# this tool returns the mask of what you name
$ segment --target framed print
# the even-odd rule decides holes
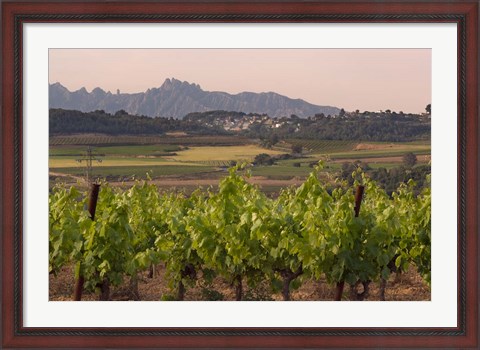
[[[2,5],[2,346],[6,348],[118,348],[202,347],[207,348],[403,347],[478,348],[478,1],[355,2],[93,2],[4,1]]]

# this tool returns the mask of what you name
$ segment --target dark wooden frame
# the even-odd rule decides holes
[[[208,348],[221,347],[391,347],[478,348],[478,250],[477,246],[478,220],[478,24],[479,4],[477,0],[454,0],[395,2],[389,0],[337,2],[229,2],[72,2],[63,0],[50,3],[42,1],[28,2],[8,1],[2,2],[2,96],[3,100],[2,115],[2,247],[2,348],[90,347],[204,347]],[[226,328],[28,328],[22,326],[22,138],[22,24],[28,22],[88,22],[343,22],[454,22],[458,27],[458,262],[458,326],[454,328]]]

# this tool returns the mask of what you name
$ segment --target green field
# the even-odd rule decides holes
[[[104,177],[113,176],[130,177],[134,176],[140,178],[145,178],[146,174],[149,173],[151,177],[178,175],[186,175],[201,174],[215,172],[215,168],[206,166],[191,166],[174,165],[170,166],[118,166],[98,167],[94,168],[93,175],[95,177]],[[86,169],[79,167],[67,167],[63,168],[62,167],[50,169],[56,173],[72,175],[83,176]]]
[[[93,166],[101,168],[105,167],[124,166],[164,166],[166,167],[174,165],[191,166],[193,167],[203,165],[192,162],[188,162],[174,161],[162,158],[148,158],[126,157],[110,157],[106,156],[104,157],[99,157],[102,162],[94,162]],[[51,168],[84,167],[85,163],[82,164],[78,163],[76,159],[68,157],[50,157],[49,164],[50,168]]]
[[[125,155],[148,156],[161,156],[183,149],[177,145],[167,145],[133,145],[111,146],[104,146],[94,147],[95,152],[99,154],[112,155]],[[85,153],[85,146],[77,145],[70,145],[66,146],[50,146],[50,157],[55,156],[75,156],[79,157]]]
[[[266,153],[271,155],[282,154],[283,152],[263,148],[257,145],[251,144],[250,145],[238,146],[215,146],[189,147],[189,148],[176,153],[176,155],[170,158],[176,161],[190,162],[205,161],[228,161],[232,160],[237,161],[243,161],[252,162],[256,155],[262,153]]]
[[[313,158],[321,159],[327,156],[332,160],[344,160],[346,161],[367,158],[378,158],[401,157],[406,153],[411,152],[417,155],[430,155],[431,151],[430,143],[425,141],[405,142],[366,142],[352,141],[330,140],[303,140],[291,139],[284,142],[281,142],[274,147],[274,149],[290,152],[292,145],[301,145],[303,149],[303,154]]]
[[[50,137],[50,151],[49,165],[52,176],[57,177],[61,175],[82,177],[85,173],[85,162],[79,163],[78,159],[84,159],[87,147],[91,145],[100,162],[93,161],[93,176],[114,180],[121,180],[132,177],[145,178],[148,171],[152,178],[160,178],[165,176],[181,179],[186,176],[190,178],[212,178],[212,183],[216,183],[226,167],[238,162],[252,163],[257,154],[264,153],[274,156],[291,153],[292,145],[301,145],[303,149],[302,156],[291,159],[276,160],[273,166],[255,166],[251,168],[252,175],[273,180],[288,180],[294,178],[304,178],[312,171],[311,164],[323,159],[327,161],[325,170],[329,172],[338,172],[344,162],[352,162],[359,160],[366,162],[373,168],[383,167],[388,168],[399,166],[405,153],[412,152],[418,156],[418,163],[427,163],[430,158],[430,144],[426,142],[393,143],[389,142],[369,142],[318,140],[293,140],[281,141],[271,149],[261,147],[259,141],[235,136],[187,136],[183,135],[149,136],[72,135]]]
[[[334,153],[330,155],[332,159],[351,159],[374,158],[397,157],[402,157],[406,153],[411,152],[417,155],[430,155],[430,148],[425,147],[423,148],[408,148],[401,150],[390,150],[392,151],[384,150],[366,151],[350,152],[346,152]]]

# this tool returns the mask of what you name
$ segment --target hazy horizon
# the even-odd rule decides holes
[[[49,84],[58,82],[72,92],[85,87],[89,92],[98,87],[106,91],[126,93],[140,93],[152,88],[159,88],[167,78],[198,84],[204,91],[221,91],[233,94],[244,92],[274,92],[294,99],[298,98],[313,104],[343,108],[348,111],[367,111],[387,110],[420,113],[425,111],[425,106],[431,102],[431,49],[426,49],[49,49]]]

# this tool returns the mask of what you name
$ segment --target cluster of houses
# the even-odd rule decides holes
[[[277,129],[286,126],[292,126],[297,130],[303,125],[308,125],[313,122],[318,122],[325,119],[361,119],[382,118],[386,117],[403,118],[407,118],[430,119],[431,117],[429,113],[416,114],[390,111],[391,110],[368,112],[369,111],[361,112],[357,111],[353,112],[346,112],[342,109],[338,115],[329,115],[319,114],[303,119],[295,115],[288,117],[270,117],[266,114],[259,114],[253,113],[247,114],[236,112],[220,114],[216,115],[210,114],[206,114],[207,117],[203,119],[203,125],[210,127],[220,127],[227,131],[239,132],[247,130],[255,126],[264,126],[270,129]]]
[[[239,131],[248,130],[251,126],[256,125],[261,125],[265,126],[269,128],[279,128],[285,125],[291,125],[298,124],[298,121],[287,117],[275,118],[271,118],[267,115],[256,115],[247,114],[249,115],[237,116],[239,115],[232,116],[228,116],[218,117],[206,123],[207,126],[216,127],[220,127],[228,131],[233,131],[237,132]]]

